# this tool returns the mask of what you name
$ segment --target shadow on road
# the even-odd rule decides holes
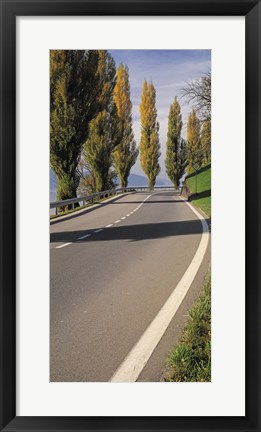
[[[89,213],[97,209],[97,205],[100,207],[105,207],[112,204],[137,204],[135,203],[142,204],[143,200],[129,202],[121,201],[120,200],[125,198],[127,194],[123,194],[118,196],[108,202],[98,202],[93,206],[87,207],[86,210],[81,210],[80,212],[76,212],[68,215],[61,218],[53,219],[50,221],[50,225],[54,225],[64,221],[67,221],[75,218]],[[179,191],[155,191],[157,196],[175,196],[179,195]],[[135,194],[147,196],[147,195],[152,192],[148,191],[141,191],[139,192],[134,190],[129,192],[129,194]],[[170,202],[168,203],[184,202],[181,200],[171,200],[167,201],[150,201],[145,203],[163,203]],[[80,198],[79,201],[80,203]]]
[[[68,231],[66,232],[50,233],[50,242],[83,242],[123,240],[135,241],[150,240],[169,237],[196,234],[202,234],[202,226],[200,220],[196,219],[194,220],[161,223],[139,224],[135,225],[115,226],[103,229],[104,230],[98,233],[94,233],[95,230],[103,227],[94,228],[90,230]],[[82,240],[77,240],[78,238],[91,233],[91,236]]]

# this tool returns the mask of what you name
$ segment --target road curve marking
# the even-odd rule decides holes
[[[69,243],[66,243],[56,247],[56,249],[59,249],[67,246],[73,243],[71,242],[67,242]]]
[[[83,236],[77,239],[77,240],[81,240],[91,236],[91,234],[87,234]]]
[[[209,235],[209,229],[206,221],[198,211],[191,206],[188,202],[184,201],[187,204],[200,220],[202,225],[202,236],[197,250],[189,266],[181,279],[167,300],[151,323],[149,325],[141,337],[129,353],[111,378],[109,382],[136,382],[139,376],[168,327],[189,289],[194,279],[203,260],[208,245]]]

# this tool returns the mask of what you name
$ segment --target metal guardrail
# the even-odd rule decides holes
[[[99,192],[89,195],[81,197],[73,198],[65,200],[52,202],[50,204],[50,209],[55,209],[55,213],[57,216],[59,208],[64,207],[71,205],[72,210],[73,209],[75,208],[75,204],[80,204],[81,202],[83,207],[87,202],[95,199],[96,198],[100,198],[100,199],[121,193],[133,191],[147,191],[151,190],[147,187],[129,187],[125,188],[117,188],[109,190]],[[158,187],[154,187],[154,190],[174,190],[176,189],[172,186],[162,186]]]
[[[75,208],[75,204],[80,204],[81,202],[83,207],[87,202],[96,199],[94,198],[99,198],[101,199],[107,196],[115,195],[119,193],[124,192],[124,189],[120,188],[116,188],[110,190],[98,192],[93,194],[81,197],[73,198],[65,200],[52,202],[50,204],[50,209],[55,209],[56,211],[55,212],[57,216],[58,212],[58,209],[62,207],[66,207],[70,205],[73,210]]]

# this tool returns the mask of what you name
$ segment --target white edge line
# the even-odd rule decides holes
[[[120,221],[121,220],[117,220],[113,223],[119,223]]]
[[[125,217],[120,218],[123,220],[127,218]]]
[[[105,228],[108,228],[114,225],[112,224],[107,224],[109,225],[105,226]]]
[[[67,242],[69,243],[66,243],[56,247],[56,249],[59,249],[67,246],[73,243],[71,242]]]
[[[102,232],[101,231],[105,228],[100,228],[102,229],[95,230],[94,233]]]
[[[207,223],[200,213],[196,210],[188,203],[184,201],[187,204],[200,220],[202,225],[202,236],[197,250],[189,266],[180,281],[154,319],[150,324],[134,347],[129,353],[111,378],[109,382],[135,382],[144,368],[157,345],[164,334],[171,321],[175,315],[179,307],[188,291],[194,279],[203,260],[207,248],[209,237],[209,232]]]

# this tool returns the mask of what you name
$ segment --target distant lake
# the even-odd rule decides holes
[[[52,190],[50,192],[50,202],[52,202],[56,201],[56,191]]]

